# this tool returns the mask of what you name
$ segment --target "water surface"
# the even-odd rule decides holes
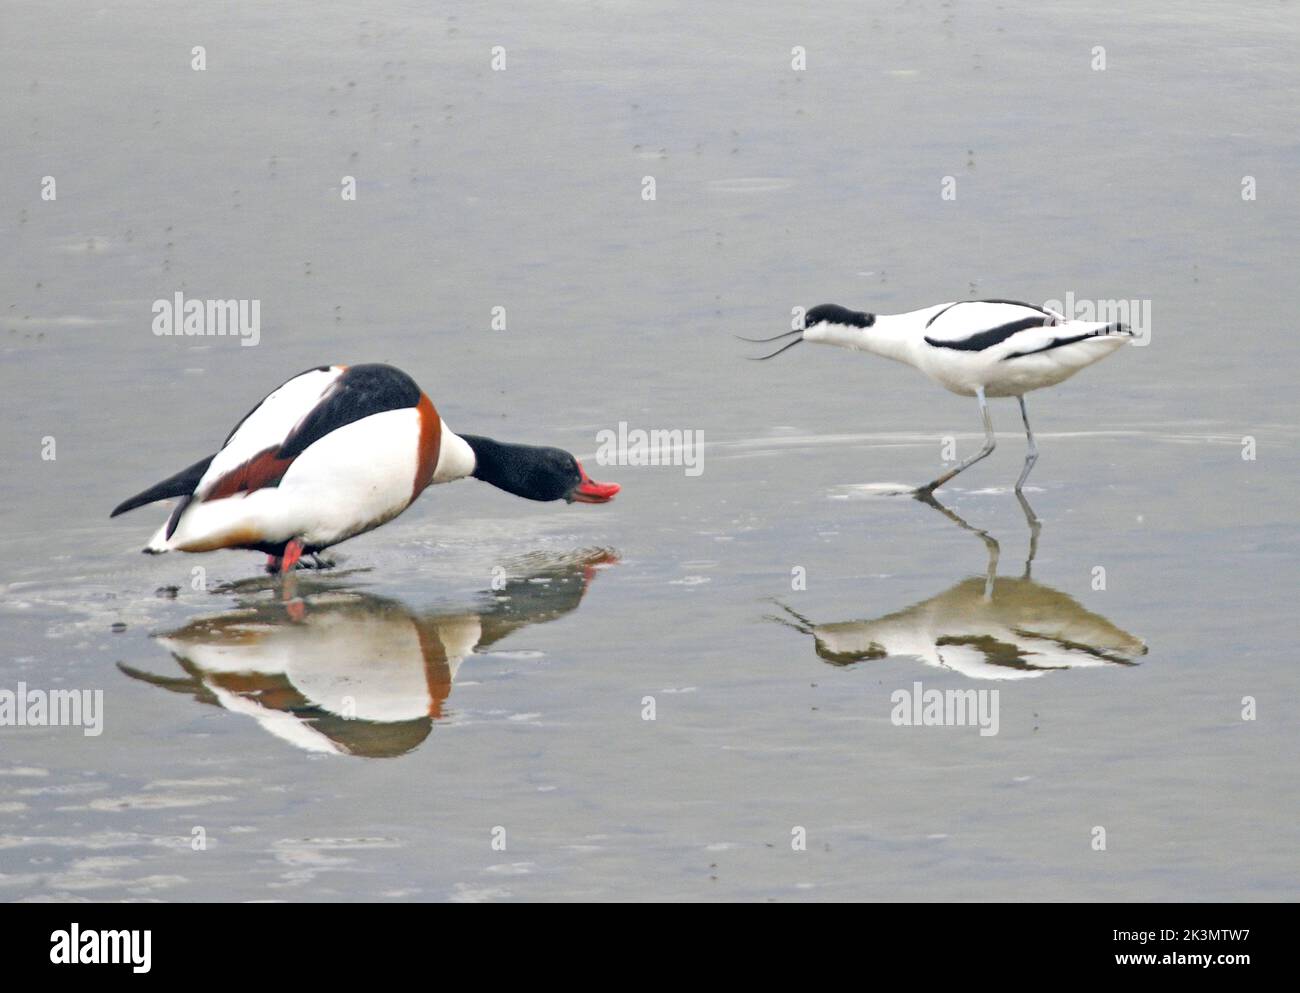
[[[104,734],[65,728],[0,728],[0,897],[11,899],[1291,899],[1297,885],[1294,764],[1297,417],[1293,313],[1300,22],[1272,3],[1135,13],[1128,5],[753,5],[601,4],[490,10],[476,4],[397,4],[364,16],[345,3],[183,10],[15,3],[6,12],[0,199],[6,262],[0,269],[0,685],[103,690]],[[704,432],[704,473],[673,467],[602,467],[625,490],[607,507],[531,505],[469,481],[429,492],[397,522],[341,547],[336,571],[298,576],[307,620],[288,619],[253,554],[141,557],[161,507],[108,521],[114,503],[212,450],[257,398],[302,368],[355,361],[390,361],[414,374],[454,429],[596,453],[597,432],[619,425]],[[1029,570],[1031,528],[1010,490],[1024,452],[1014,404],[994,403],[999,450],[939,495],[961,522],[880,488],[936,476],[946,435],[966,454],[981,442],[977,410],[903,367],[807,346],[762,365],[731,334],[778,334],[795,306],[831,301],[884,313],[973,296],[1058,299],[1151,299],[1153,338],[1029,402],[1042,453],[1027,495],[1042,526]],[[150,305],[175,294],[262,300],[261,344],[153,336]],[[1001,729],[894,726],[889,697],[919,680],[933,689],[997,688]],[[791,46],[808,49],[808,71],[790,70]],[[358,177],[357,201],[340,200],[342,176]],[[507,48],[507,71],[490,71],[491,46]],[[192,46],[206,46],[207,71],[190,69]]]

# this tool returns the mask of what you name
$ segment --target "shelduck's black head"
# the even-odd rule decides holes
[[[476,462],[473,476],[520,497],[538,501],[564,500],[568,503],[608,503],[620,490],[620,485],[612,483],[599,483],[591,479],[575,457],[563,449],[505,443],[478,436],[461,435],[474,451]]]
[[[822,304],[810,308],[805,315],[805,329],[823,323],[842,325],[863,328],[872,326],[875,322],[875,315],[865,312],[854,311],[839,305],[831,304]]]

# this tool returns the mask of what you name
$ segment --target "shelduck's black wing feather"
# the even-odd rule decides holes
[[[312,444],[332,432],[349,424],[375,414],[417,406],[421,397],[421,390],[411,377],[394,367],[381,364],[364,364],[350,367],[330,386],[317,404],[294,428],[285,439],[278,452],[279,459],[296,458]]]
[[[261,408],[267,398],[265,396],[259,403],[247,412],[231,430],[223,443],[223,449],[231,441],[251,416]],[[314,372],[327,373],[332,369],[328,364],[310,368],[285,381],[281,386],[286,385]]]
[[[351,366],[327,389],[321,399],[298,423],[272,453],[276,461],[293,460],[316,441],[341,427],[376,413],[418,406],[421,396],[421,390],[408,375],[394,367],[378,364]],[[192,496],[213,459],[214,454],[119,504],[109,516],[115,517],[132,509],[167,498]],[[179,515],[174,515],[168,526],[174,527]]]
[[[193,493],[215,455],[211,455],[119,504],[111,513],[109,517],[114,517],[141,506],[172,497],[188,497]]]

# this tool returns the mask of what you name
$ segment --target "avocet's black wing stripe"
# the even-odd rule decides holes
[[[930,317],[925,326],[929,327],[940,317],[953,308],[965,304],[973,303],[1000,304],[1022,307],[1037,311],[1047,316],[1051,316],[1050,312],[1039,306],[1020,301],[999,299],[989,299],[973,301],[957,301],[946,306]]]
[[[1045,671],[1051,667],[1032,664],[1024,656],[1031,653],[1014,642],[1002,641],[992,635],[970,635],[968,636],[947,636],[938,638],[935,643],[937,648],[952,646],[972,649],[984,656],[983,661],[990,665],[1025,671]]]
[[[945,348],[962,351],[982,351],[1005,341],[1013,335],[1031,328],[1039,328],[1047,325],[1051,319],[1046,317],[1031,317],[1008,323],[994,328],[979,332],[962,339],[947,341],[924,337],[925,342],[933,347]]]
[[[319,402],[294,428],[284,440],[277,454],[278,459],[294,459],[312,444],[335,430],[374,414],[418,406],[422,394],[419,386],[405,373],[391,366],[380,364],[363,364],[349,367],[325,392]]]
[[[1071,336],[1053,339],[1041,347],[1021,352],[1015,352],[1004,357],[1003,361],[1041,353],[1072,344],[1094,337],[1130,333],[1128,327],[1120,323],[1115,323],[1102,328]]]
[[[215,455],[210,455],[121,503],[111,512],[110,517],[115,517],[138,507],[172,497],[189,497],[197,486]]]

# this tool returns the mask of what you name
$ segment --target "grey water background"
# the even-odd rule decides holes
[[[368,13],[343,3],[175,5],[8,2],[0,32],[0,216],[5,236],[0,281],[0,686],[103,689],[106,730],[0,727],[0,899],[163,899],[1294,899],[1297,884],[1295,654],[1297,430],[1295,316],[1300,18],[1291,4],[895,4],[389,4]],[[420,746],[389,760],[310,754],[266,733],[253,719],[127,678],[115,663],[181,676],[154,636],[238,606],[222,585],[256,575],[261,560],[247,553],[147,558],[137,552],[166,511],[106,519],[116,501],[211,451],[260,395],[312,364],[389,361],[415,375],[454,429],[567,447],[625,490],[609,507],[531,505],[471,482],[431,490],[397,522],[338,549],[350,572],[318,582],[393,599],[416,611],[473,609],[498,565],[597,546],[617,551],[575,611],[522,630],[463,663],[443,713]],[[1043,452],[1028,494],[1044,524],[1033,576],[1148,644],[1140,663],[981,683],[904,657],[828,666],[807,637],[768,619],[782,602],[817,622],[874,618],[925,600],[985,568],[984,545],[914,500],[873,497],[860,484],[925,481],[940,470],[939,438],[978,445],[977,410],[900,365],[806,346],[764,365],[730,335],[782,332],[794,306],[830,301],[887,313],[970,296],[1059,299],[1151,299],[1152,339],[1029,401]],[[943,494],[951,507],[1002,542],[1002,573],[1019,574],[1029,533],[1009,490],[1024,451],[1013,404],[995,403],[1000,449]],[[150,305],[175,294],[262,300],[261,344],[153,336]],[[695,479],[673,467],[594,467],[597,433],[619,425],[704,431],[706,471]],[[929,688],[998,688],[1002,729],[894,727],[889,694],[919,680]],[[340,200],[341,176],[357,176],[357,202]],[[807,47],[808,71],[791,71],[791,46]],[[57,201],[39,199],[44,175],[57,177]],[[507,49],[507,71],[490,71],[493,45]],[[206,46],[207,71],[190,69],[192,46]],[[507,307],[508,331],[488,327],[496,305]],[[942,176],[956,177],[957,200],[940,199]],[[201,563],[210,591],[189,587]]]

